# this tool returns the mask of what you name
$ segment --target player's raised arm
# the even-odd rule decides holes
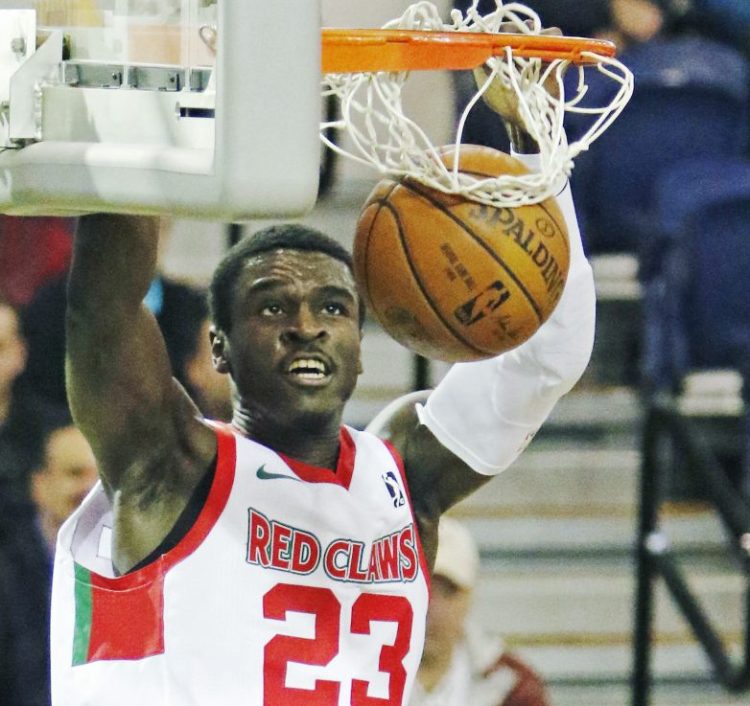
[[[456,364],[437,387],[420,413],[421,425],[416,425],[403,451],[413,495],[427,494],[438,512],[442,512],[511,464],[534,436],[560,397],[572,388],[587,367],[593,345],[595,318],[595,299],[592,272],[583,252],[568,184],[557,198],[565,215],[571,246],[571,259],[568,277],[562,297],[551,317],[527,342],[508,352],[486,361]]]
[[[66,369],[69,400],[76,422],[88,438],[96,454],[100,472],[110,495],[122,491],[124,501],[133,500],[157,486],[164,489],[163,498],[182,496],[212,461],[215,445],[214,434],[197,419],[197,411],[180,386],[173,381],[164,341],[156,320],[142,303],[155,273],[158,235],[158,219],[119,215],[93,215],[82,218],[76,238],[68,289]]]
[[[419,421],[404,438],[402,451],[415,504],[422,503],[423,511],[431,516],[441,513],[510,465],[530,442],[561,396],[570,390],[583,373],[589,361],[593,345],[595,320],[595,293],[591,268],[585,256],[568,181],[563,179],[555,196],[564,218],[570,245],[570,264],[564,291],[552,315],[527,342],[497,357],[479,362],[455,364],[419,412]],[[535,144],[525,130],[511,90],[497,83],[485,95],[485,101],[501,116],[511,140],[514,154],[532,170],[536,167]],[[479,84],[487,76],[481,69],[474,73]]]

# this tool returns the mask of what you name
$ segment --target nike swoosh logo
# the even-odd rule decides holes
[[[262,480],[281,479],[286,479],[301,482],[298,478],[289,475],[270,472],[265,471],[265,464],[257,469],[256,474],[257,478]]]

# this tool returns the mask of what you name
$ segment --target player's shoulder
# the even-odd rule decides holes
[[[417,405],[425,403],[432,390],[426,389],[407,393],[397,398],[384,407],[370,422],[366,427],[365,430],[381,438],[389,441],[399,448],[402,439],[419,421]]]
[[[346,425],[343,426],[343,439],[349,439],[353,451],[356,453],[364,452],[365,453],[383,450],[389,450],[392,446],[387,439],[378,434],[374,433],[368,429],[359,429]]]

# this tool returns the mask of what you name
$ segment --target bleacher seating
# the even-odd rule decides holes
[[[645,321],[644,372],[652,389],[676,390],[686,375],[693,370],[716,368],[734,368],[747,380],[750,372],[750,297],[747,292],[747,284],[750,279],[750,160],[705,158],[690,160],[676,164],[658,179],[655,191],[659,229],[651,250],[658,263],[644,290],[644,317]]]
[[[746,147],[749,75],[747,59],[739,52],[725,45],[697,37],[682,37],[648,42],[628,48],[619,58],[635,73],[635,89],[633,98],[618,119],[589,151],[579,156],[573,176],[590,253],[628,252],[636,254],[654,228],[654,185],[660,174],[671,165],[686,158],[705,156],[728,157],[742,155]],[[597,93],[611,88],[593,80],[588,100],[595,104],[606,102],[606,96]],[[575,137],[576,125],[573,119],[570,132]]]
[[[748,405],[741,399],[750,379],[750,297],[746,294],[750,273],[750,159],[708,157],[675,163],[655,180],[655,211],[659,227],[651,251],[657,262],[644,285],[644,376],[647,383],[647,415],[643,424],[642,472],[639,523],[633,704],[648,704],[651,639],[651,605],[656,578],[662,579],[708,658],[715,678],[729,691],[746,691],[750,682],[746,668],[736,660],[719,635],[715,617],[691,587],[687,568],[678,548],[673,551],[663,520],[664,501],[689,499],[717,517],[726,531],[724,554],[746,585],[750,585],[750,574],[742,542],[750,522],[749,496],[750,484]],[[741,627],[745,641],[750,633],[750,623],[745,619]]]

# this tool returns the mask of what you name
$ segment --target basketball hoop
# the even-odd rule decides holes
[[[515,57],[536,58],[544,60],[567,59],[574,63],[585,64],[596,63],[591,55],[614,56],[615,46],[609,41],[575,37],[501,33],[453,32],[393,29],[347,29],[323,28],[322,33],[322,73],[393,72],[427,69],[445,69],[450,70],[473,69],[494,56],[502,55],[508,47]]]
[[[574,159],[605,131],[624,108],[633,92],[632,73],[615,58],[612,43],[584,38],[543,35],[539,15],[520,3],[496,0],[497,10],[482,16],[477,9],[478,0],[474,0],[465,15],[453,9],[450,23],[443,22],[434,4],[424,0],[411,5],[403,16],[386,24],[382,30],[323,30],[323,97],[337,96],[341,109],[341,119],[321,124],[321,138],[329,147],[344,156],[374,168],[382,175],[412,178],[441,191],[458,194],[493,206],[510,207],[539,202],[553,193],[560,178],[571,174]],[[526,130],[539,146],[539,172],[527,175],[478,178],[458,171],[459,158],[451,169],[439,158],[439,150],[420,126],[405,114],[401,101],[402,89],[412,69],[472,69],[484,64],[490,69],[486,79],[469,102],[459,120],[455,136],[459,154],[467,115],[497,79],[514,91]],[[586,71],[597,71],[615,84],[615,95],[606,106],[581,106],[588,89]],[[590,115],[591,123],[583,135],[569,144],[562,125],[567,112]],[[565,97],[562,76],[570,68],[579,72],[574,96]],[[345,130],[353,146],[344,149],[324,134],[331,129]],[[559,98],[554,96],[544,87],[551,82],[557,85]]]

